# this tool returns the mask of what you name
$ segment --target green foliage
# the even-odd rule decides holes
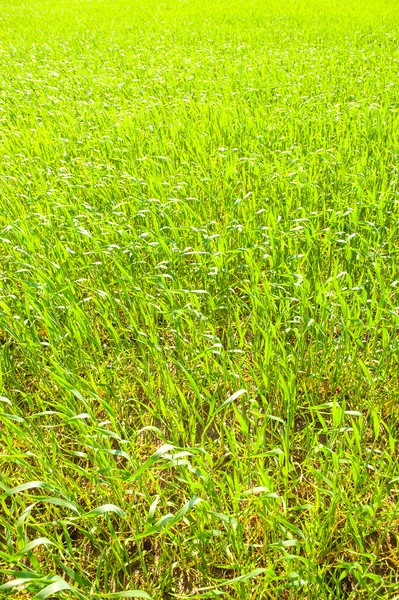
[[[161,600],[184,598],[350,600],[399,597],[399,466],[398,462],[399,282],[399,21],[396,0],[158,0],[141,2],[121,0],[0,0],[0,344],[0,538],[1,598],[150,598]]]

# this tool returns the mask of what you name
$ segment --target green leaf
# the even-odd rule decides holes
[[[226,407],[228,405],[233,402],[237,399],[244,394],[249,393],[244,389],[240,389],[237,391],[224,401],[216,410],[214,414],[218,413],[220,411]]]
[[[112,512],[116,513],[119,516],[124,518],[126,515],[124,511],[117,506],[113,504],[105,504],[84,514],[79,517],[73,518],[74,519],[95,517]]]
[[[199,591],[207,591],[209,590],[232,585],[236,583],[240,583],[246,581],[250,579],[258,576],[263,573],[267,572],[267,568],[257,568],[249,573],[239,576],[233,579],[224,581],[217,586],[206,587],[204,588],[200,588]]]
[[[267,569],[263,568],[258,568],[253,571],[225,582],[220,586],[218,587],[222,587],[236,583],[243,582],[255,577],[256,577],[263,573],[267,571]]]
[[[106,594],[96,594],[97,596],[107,598],[143,598],[147,600],[152,600],[151,596],[147,593],[143,591],[139,590],[128,590],[126,591],[121,592]]]
[[[47,586],[34,596],[32,600],[44,600],[49,597],[61,591],[73,589],[65,580],[61,579]]]
[[[136,479],[154,463],[165,454],[171,450],[175,449],[175,446],[168,444],[164,444],[147,459],[132,475],[128,477],[127,481],[132,481]]]
[[[23,484],[22,484],[11,489],[6,491],[2,496],[5,497],[35,488],[50,489],[50,486],[44,482],[40,481],[33,481]]]
[[[42,502],[59,506],[70,509],[71,510],[79,514],[79,510],[78,509],[75,505],[70,502],[56,497],[51,497],[40,496],[36,497],[31,497],[37,502]]]
[[[46,545],[44,546],[50,545],[55,546],[56,544],[45,537],[40,537],[30,542],[23,548],[16,553],[12,558],[16,558],[29,552],[39,545]]]
[[[12,406],[12,402],[6,397],[2,396],[0,396],[0,402],[6,403],[7,404],[11,406]]]
[[[0,591],[13,589],[15,587],[32,582],[32,581],[39,582],[43,580],[43,576],[41,575],[28,572],[5,571],[4,574],[18,573],[19,577],[7,582],[0,586]]]
[[[242,498],[252,495],[257,494],[264,494],[264,493],[268,494],[270,491],[267,487],[263,486],[257,486],[252,488],[251,488],[243,492],[241,495]]]
[[[176,523],[182,519],[187,512],[189,510],[201,502],[202,502],[202,498],[194,497],[185,503],[183,507],[174,514],[169,513],[160,518],[153,526],[139,535],[137,539],[158,533],[162,530],[164,534],[171,529]]]

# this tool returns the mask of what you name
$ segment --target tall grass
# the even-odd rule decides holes
[[[94,599],[126,597],[324,600],[399,599],[399,466],[398,462],[399,282],[399,17],[395,0],[286,0],[159,0],[140,2],[93,0],[1,0],[0,43],[0,279],[1,394],[0,403],[0,533],[1,597]]]

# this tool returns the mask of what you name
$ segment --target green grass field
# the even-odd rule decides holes
[[[0,598],[76,598],[80,600],[138,597],[159,600],[218,597],[234,600],[398,600],[399,596],[399,3],[395,0],[17,0],[0,0],[0,586]]]

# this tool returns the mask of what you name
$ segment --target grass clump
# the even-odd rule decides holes
[[[150,2],[51,0],[1,1],[0,91],[0,335],[1,339],[0,530],[1,597],[94,599],[128,597],[322,600],[393,599],[399,594],[398,267],[399,22],[395,0],[360,1],[171,0]]]

